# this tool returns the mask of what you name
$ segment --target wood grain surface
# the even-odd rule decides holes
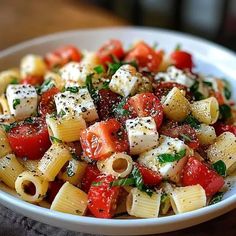
[[[19,42],[35,37],[55,32],[74,29],[84,28],[127,25],[128,23],[106,11],[96,7],[82,4],[80,1],[64,0],[0,0],[0,50]],[[229,213],[208,222],[183,230],[177,231],[172,233],[162,234],[164,236],[185,236],[189,235],[204,236],[208,235],[221,236],[223,235],[228,236],[236,236],[236,209]],[[9,231],[11,226],[9,225]]]

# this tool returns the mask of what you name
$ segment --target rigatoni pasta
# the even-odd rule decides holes
[[[199,140],[202,146],[203,145],[209,145],[214,143],[216,139],[216,134],[215,130],[213,126],[210,126],[205,124],[201,124],[199,128],[196,131],[197,137]]]
[[[4,182],[9,187],[14,189],[15,187],[15,182],[20,173],[22,173],[25,169],[18,161],[14,154],[9,154],[5,156],[0,158],[0,180]]]
[[[0,128],[0,158],[7,155],[8,153],[9,155],[12,151],[12,149],[11,148],[5,132],[4,130]]]
[[[84,215],[87,208],[87,194],[85,193],[81,190],[68,182],[66,182],[61,188],[57,194],[52,204],[50,209],[66,213],[68,213],[76,215]]]
[[[28,202],[37,203],[41,201],[45,198],[46,193],[48,189],[48,181],[44,179],[41,175],[36,174],[36,172],[25,171],[21,173],[20,173],[15,182],[15,187],[16,191],[20,197],[24,200]]]

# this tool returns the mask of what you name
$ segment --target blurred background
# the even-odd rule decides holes
[[[35,37],[55,32],[74,29],[98,27],[121,26],[133,25],[138,26],[146,26],[170,29],[188,33],[203,37],[223,45],[236,51],[236,0],[112,0],[22,0],[0,0],[0,50],[19,42]]]

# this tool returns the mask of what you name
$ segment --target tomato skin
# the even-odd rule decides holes
[[[216,193],[223,187],[224,183],[224,178],[217,173],[217,172],[212,169],[208,167],[208,165],[200,161],[194,157],[190,157],[186,165],[183,170],[182,182],[183,186],[186,186],[200,184],[204,189],[208,198],[212,196]]]
[[[144,166],[137,163],[136,165],[140,172],[142,176],[144,184],[148,186],[156,186],[160,184],[162,180],[162,178],[160,174],[156,172],[155,172],[148,168]]]
[[[163,109],[162,105],[160,101],[153,93],[147,93],[141,93],[136,95],[132,97],[128,100],[128,104],[130,107],[129,109],[136,113],[139,117],[144,117],[149,116],[153,117],[156,123],[157,129],[161,126],[163,119]]]
[[[167,125],[163,126],[160,132],[161,134],[174,138],[178,138],[184,141],[189,147],[193,149],[197,149],[199,147],[200,143],[197,137],[196,131],[189,125],[185,124],[183,125],[179,125],[175,122],[169,122]],[[185,135],[188,136],[191,140],[192,141],[186,140],[183,138],[185,137],[181,135]]]
[[[98,57],[103,65],[105,65],[108,63],[112,62],[113,60],[112,56],[113,56],[118,59],[124,58],[123,57],[125,53],[124,54],[124,50],[121,41],[114,39],[110,39],[112,40],[107,41],[102,47],[98,49],[97,54]]]
[[[64,183],[65,182],[59,181],[54,181],[49,183],[49,187],[47,193],[46,200],[50,203],[52,203],[55,197]]]
[[[192,55],[187,52],[180,50],[176,50],[170,54],[170,59],[172,64],[179,69],[187,69],[192,70],[193,66]]]
[[[34,117],[36,118],[31,118],[33,119],[33,123],[29,124],[30,123],[24,123],[24,121],[18,122],[18,124],[7,133],[7,136],[11,147],[13,151],[17,157],[22,158],[26,157],[31,160],[36,160],[41,158],[51,145],[51,143],[49,139],[49,136],[47,126],[44,120]]]
[[[99,94],[100,98],[97,104],[97,109],[99,116],[101,120],[105,120],[109,118],[113,117],[112,110],[113,112],[114,107],[116,107],[118,105],[122,98],[121,96],[111,91],[112,90],[101,89],[100,91],[99,89]]]
[[[60,92],[58,88],[54,87],[53,87],[42,94],[39,104],[38,108],[39,114],[43,117],[47,116],[46,115],[46,114],[50,114],[54,112],[56,109],[54,101],[54,96],[58,93]]]
[[[22,84],[28,84],[34,86],[38,86],[42,84],[44,80],[43,76],[28,76],[26,77],[19,82]]]
[[[213,125],[215,129],[217,136],[218,136],[225,132],[230,132],[234,134],[235,136],[236,134],[236,126],[234,125],[230,125],[219,122],[218,122]]]
[[[143,70],[153,72],[157,72],[162,61],[163,57],[163,53],[157,52],[144,42],[142,41],[140,42],[138,42],[127,54],[124,60],[128,62],[133,61],[135,60],[142,71]]]
[[[120,187],[118,186],[114,187],[110,187],[110,183],[116,179],[116,178],[110,175],[106,176],[98,176],[95,180],[94,182],[100,182],[99,186],[95,186],[91,185],[91,186],[88,193],[88,208],[92,214],[96,217],[101,218],[112,218],[115,212],[117,205],[118,196],[120,191]]]
[[[60,67],[71,61],[78,62],[82,59],[82,54],[79,49],[71,45],[67,45],[62,47],[61,47],[52,52],[48,53],[45,57],[45,61],[49,69],[51,69],[57,66],[61,66]]]
[[[101,160],[109,157],[112,153],[117,152],[122,152],[128,150],[128,145],[127,136],[120,123],[115,119],[110,119],[110,120],[98,122],[86,129],[86,130],[82,131],[80,140],[82,148],[86,156],[95,160]]]
[[[84,175],[81,181],[81,188],[84,192],[88,193],[89,190],[91,186],[92,182],[94,182],[96,178],[100,175],[101,175],[101,174],[96,165],[88,164],[86,168],[85,174]]]

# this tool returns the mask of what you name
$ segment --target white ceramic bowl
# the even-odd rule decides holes
[[[196,70],[208,74],[212,74],[218,76],[222,76],[231,80],[234,92],[234,98],[236,98],[236,55],[232,52],[222,47],[204,40],[191,36],[169,31],[156,29],[126,27],[128,28],[115,28],[97,29],[73,31],[50,35],[25,42],[0,52],[0,70],[18,65],[20,58],[28,53],[34,53],[43,54],[61,45],[68,44],[73,44],[82,49],[95,50],[105,41],[110,38],[117,38],[123,41],[127,47],[131,43],[135,40],[142,39],[150,43],[158,42],[159,47],[163,48],[167,51],[173,50],[177,43],[181,43],[183,48],[193,53],[195,61]],[[225,194],[224,200],[216,204],[194,211],[182,214],[153,219],[137,219],[129,220],[107,219],[100,219],[88,217],[81,217],[53,211],[27,203],[1,190],[0,191],[0,202],[9,208],[24,215],[47,224],[75,231],[100,234],[119,235],[140,235],[173,231],[201,223],[228,212],[236,207],[236,185],[234,185],[230,191]]]

